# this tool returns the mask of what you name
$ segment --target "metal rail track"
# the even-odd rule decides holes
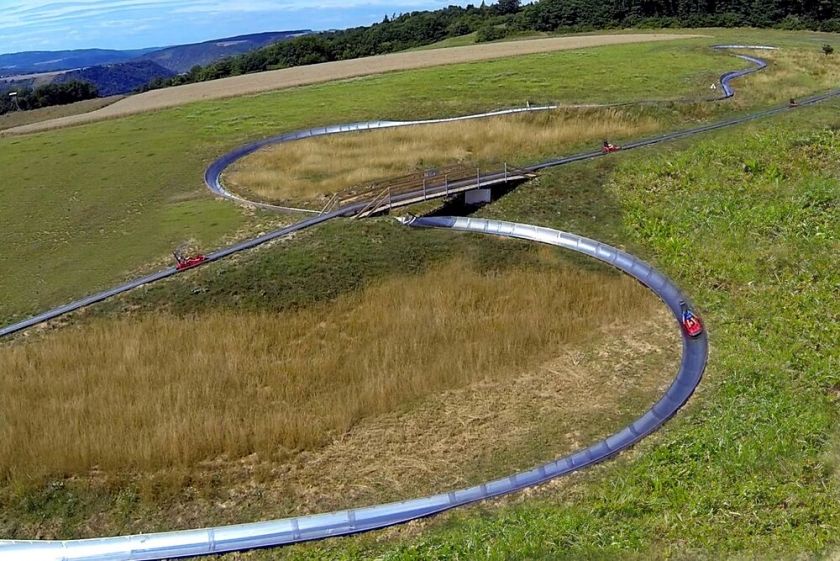
[[[468,488],[411,500],[337,512],[225,527],[111,538],[63,541],[36,541],[0,542],[0,560],[65,561],[143,561],[213,554],[295,543],[357,533],[402,523],[475,502],[524,489],[603,461],[631,446],[655,431],[678,411],[689,398],[701,379],[707,361],[708,341],[705,332],[695,339],[683,334],[683,350],[680,368],[670,388],[646,413],[622,430],[576,453],[523,472]],[[403,222],[412,227],[441,228],[522,239],[556,246],[580,253],[609,264],[635,278],[653,291],[671,310],[678,328],[682,302],[687,298],[670,279],[642,260],[611,246],[580,236],[551,229],[499,221],[467,218],[409,218]]]
[[[0,541],[0,561],[143,561],[219,553],[294,543],[356,533],[385,527],[434,514],[463,505],[523,489],[602,461],[626,449],[658,429],[683,406],[699,383],[707,361],[708,341],[706,333],[692,339],[683,332],[683,352],[680,368],[671,386],[650,410],[627,427],[605,439],[575,453],[524,472],[469,488],[412,500],[338,512],[226,527],[121,537],[63,541]],[[577,235],[540,227],[499,221],[465,218],[412,218],[403,220],[409,227],[440,228],[522,239],[556,246],[581,253],[617,268],[638,280],[654,292],[679,319],[680,303],[688,299],[667,277],[643,261],[614,247]],[[551,105],[449,119],[414,122],[380,121],[328,127],[273,137],[235,150],[211,164],[204,176],[209,189],[222,196],[241,203],[254,204],[226,191],[221,181],[222,172],[233,162],[269,144],[352,131],[472,119],[497,115],[549,110]],[[168,268],[0,329],[1,338],[138,287],[165,279],[179,273],[175,268]],[[206,262],[213,262],[340,216],[351,216],[365,209],[368,203],[363,201],[301,221],[290,226],[209,254]],[[657,136],[626,144],[625,149],[647,146],[736,125],[787,111],[788,107],[779,107],[702,126]],[[600,151],[590,151],[552,160],[525,169],[531,172],[603,156]],[[730,80],[767,67],[763,60],[738,55],[754,63],[753,68],[726,74],[720,78],[724,98],[733,96]],[[840,95],[839,89],[805,99],[799,105],[811,105]],[[745,46],[720,46],[716,48],[758,48]]]
[[[209,190],[219,196],[237,203],[272,210],[302,210],[250,201],[227,190],[222,181],[223,172],[237,161],[264,147],[310,138],[350,132],[471,120],[496,116],[538,112],[556,109],[556,105],[511,109],[458,117],[417,121],[372,121],[328,126],[282,134],[244,145],[220,157],[209,165],[205,172],[204,181]],[[110,289],[66,304],[24,320],[0,328],[0,339],[145,285],[171,277],[179,273],[173,266],[131,281]],[[235,253],[247,250],[340,216],[350,216],[364,209],[365,203],[353,204],[311,217],[276,231],[216,251],[208,255],[207,263],[211,263]],[[789,107],[783,106],[747,115],[644,139],[624,145],[623,149],[627,150],[692,136],[709,131],[733,126],[787,111]],[[766,61],[744,55],[735,55],[754,63],[750,68],[725,73],[720,79],[723,95],[712,100],[726,99],[734,96],[731,80],[765,69],[767,65]],[[604,156],[600,151],[587,151],[551,160],[523,168],[527,172],[536,172],[549,168]],[[803,99],[800,105],[809,105],[840,95],[840,89]],[[743,48],[756,49],[773,49],[762,46],[718,45],[715,49]],[[449,191],[426,192],[426,199],[448,196]],[[398,198],[391,202],[399,203],[402,199]]]

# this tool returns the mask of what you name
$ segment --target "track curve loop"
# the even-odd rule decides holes
[[[223,171],[246,156],[264,147],[309,138],[349,132],[473,120],[488,117],[550,110],[558,106],[552,105],[535,107],[517,108],[465,116],[417,121],[392,121],[382,120],[335,125],[280,134],[241,146],[221,156],[210,164],[205,171],[204,178],[206,187],[216,195],[240,204],[278,211],[300,210],[248,200],[226,189],[222,180]],[[143,286],[164,280],[180,273],[175,267],[169,267],[156,273],[132,280],[115,287],[66,304],[0,328],[0,339],[14,334]],[[316,215],[273,232],[223,248],[209,254],[206,263],[210,263],[311,227],[340,216],[350,215],[364,207],[364,203],[346,207],[324,214]],[[625,144],[622,149],[627,150],[660,143],[735,125],[756,119],[773,115],[788,110],[785,106],[640,140]],[[710,101],[728,98],[735,94],[731,84],[732,80],[763,69],[768,65],[765,61],[744,55],[735,55],[753,62],[753,66],[743,70],[729,72],[720,77],[721,88],[725,94]],[[604,156],[600,149],[556,158],[524,168],[531,172]],[[838,95],[838,90],[803,100],[800,105],[808,105]],[[714,49],[776,49],[768,46],[717,45]]]
[[[249,200],[227,189],[222,180],[223,173],[235,163],[248,156],[266,147],[307,139],[346,133],[465,121],[520,114],[545,112],[561,108],[558,104],[543,105],[504,109],[495,111],[453,117],[407,121],[383,120],[364,121],[355,123],[337,124],[295,131],[265,138],[239,147],[221,156],[210,164],[206,170],[204,178],[205,184],[210,191],[219,196],[237,203],[269,210],[315,212],[302,209]],[[765,69],[769,65],[762,59],[737,53],[735,57],[750,62],[752,66],[745,69],[727,72],[719,77],[722,94],[705,101],[720,101],[728,99],[736,95],[731,81]],[[776,50],[776,47],[752,45],[716,45],[711,48],[717,50],[743,49],[748,50]],[[640,101],[608,104],[602,107],[615,107],[645,104],[668,103],[662,100],[638,100]],[[586,157],[598,156],[600,152],[585,153]],[[693,102],[697,100],[675,100],[686,102]]]
[[[675,414],[689,398],[701,379],[708,355],[708,337],[704,333],[695,339],[683,334],[683,355],[680,369],[668,390],[650,410],[629,426],[606,439],[574,454],[527,471],[474,487],[404,502],[277,521],[179,532],[73,541],[0,541],[0,561],[32,560],[37,561],[135,561],[192,556],[287,544],[376,529],[427,516],[462,505],[526,488],[604,460],[632,445],[653,432]],[[506,222],[465,218],[422,218],[405,220],[412,227],[441,228],[516,238],[553,245],[584,254],[618,268],[648,286],[679,318],[679,302],[687,299],[668,278],[646,263],[618,249],[587,238],[546,228]],[[306,138],[361,130],[467,120],[500,115],[548,110],[557,106],[541,106],[428,121],[376,121],[326,127],[276,136],[241,147],[221,157],[208,167],[204,176],[207,186],[218,195],[240,203],[275,209],[279,208],[246,200],[226,190],[221,181],[223,171],[234,162],[264,146]],[[1,338],[122,293],[179,274],[174,267],[157,272],[0,329]],[[216,261],[332,219],[360,212],[363,203],[305,219],[288,227],[216,251],[208,255],[207,263]],[[623,149],[631,149],[695,135],[788,111],[786,105],[625,144]],[[724,74],[721,78],[722,100],[733,95],[731,80],[767,67],[763,60],[745,55],[736,55],[752,63],[752,67]],[[550,160],[528,167],[529,172],[602,156],[601,151],[590,151]],[[803,99],[799,105],[814,104],[840,95],[840,89]],[[767,46],[721,45],[714,48],[773,49]]]
[[[598,463],[625,450],[658,429],[685,404],[701,380],[708,356],[708,340],[705,331],[697,337],[689,337],[679,326],[681,303],[688,299],[669,278],[642,260],[616,248],[581,236],[552,229],[501,221],[469,218],[412,218],[401,220],[409,226],[419,228],[440,228],[521,239],[555,246],[583,254],[608,264],[635,278],[655,293],[671,311],[683,336],[682,357],[679,371],[665,394],[643,415],[625,428],[603,440],[572,454],[529,470],[471,487],[407,501],[336,512],[242,525],[122,537],[66,541],[0,542],[0,560],[65,561],[145,561],[213,554],[303,542],[379,529],[428,516],[471,503],[521,490]]]

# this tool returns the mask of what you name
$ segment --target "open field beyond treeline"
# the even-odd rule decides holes
[[[522,55],[600,46],[694,38],[702,35],[655,33],[588,35],[515,41],[421,51],[405,52],[351,60],[325,63],[246,75],[158,90],[132,96],[107,107],[89,113],[59,118],[9,129],[8,133],[27,133],[128,115],[201,101],[234,97],[273,90],[381,73],[479,61]]]

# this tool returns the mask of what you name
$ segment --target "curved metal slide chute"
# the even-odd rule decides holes
[[[735,54],[736,57],[750,62],[753,66],[743,70],[727,72],[720,77],[720,82],[723,93],[717,100],[721,100],[730,98],[734,96],[734,89],[731,85],[732,80],[739,78],[764,69],[767,67],[767,62],[758,58],[741,54]],[[711,48],[718,50],[731,50],[735,49],[746,50],[761,50],[776,51],[777,47],[757,45],[739,45],[732,44],[728,45],[716,45]]]
[[[376,529],[429,515],[462,505],[529,487],[603,460],[637,442],[657,429],[685,403],[700,380],[708,351],[706,334],[694,339],[683,335],[683,357],[679,373],[665,395],[643,416],[625,429],[594,445],[573,455],[522,473],[467,489],[399,503],[277,521],[209,529],[148,535],[73,541],[0,541],[0,561],[24,559],[38,561],[86,561],[143,560],[200,555],[292,543]],[[615,266],[650,287],[678,318],[678,304],[684,297],[669,280],[650,266],[630,255],[604,244],[575,235],[533,226],[465,218],[422,218],[408,221],[414,227],[433,227],[492,234],[552,244],[585,254]],[[230,164],[268,144],[349,131],[461,120],[518,112],[548,110],[553,105],[447,119],[417,122],[377,121],[302,131],[271,138],[238,149],[220,158],[208,168],[205,177],[208,187],[221,196],[249,204],[254,204],[226,191],[221,182],[221,174]],[[174,267],[159,272],[58,308],[22,322],[0,329],[0,337],[6,336],[143,285],[158,281],[179,273]],[[301,221],[290,226],[209,254],[206,262],[212,262],[335,218],[360,212],[364,202]],[[665,134],[625,145],[625,149],[650,145],[734,125],[787,111],[787,106],[764,111],[686,130]],[[601,156],[598,151],[578,154],[541,163],[527,169],[534,171]],[[730,80],[767,66],[762,60],[748,57],[756,67],[723,75],[721,82],[725,97],[731,97]],[[802,100],[799,105],[814,104],[840,95],[839,89]],[[719,46],[723,48],[760,48],[755,46]]]
[[[309,210],[251,201],[227,190],[222,181],[222,175],[231,165],[245,157],[265,147],[306,139],[345,133],[434,124],[439,124],[518,114],[542,112],[556,109],[558,105],[542,105],[532,107],[516,108],[448,118],[407,121],[378,120],[334,125],[296,131],[266,138],[237,148],[213,161],[205,172],[204,181],[209,190],[222,197],[238,203],[271,210],[317,212]]]
[[[359,131],[471,120],[489,117],[552,110],[556,105],[541,106],[511,109],[458,117],[417,121],[391,121],[381,120],[328,126],[282,134],[251,143],[235,149],[212,162],[205,171],[204,180],[207,187],[216,195],[238,203],[273,210],[302,210],[246,200],[240,196],[227,190],[222,181],[224,171],[244,157],[264,147],[315,137]],[[168,278],[182,272],[171,267],[144,277],[132,280],[113,288],[69,303],[18,322],[0,328],[0,338],[22,331],[142,286]],[[363,208],[362,204],[345,207],[325,214],[314,216],[281,229],[208,254],[206,264],[305,229],[339,216],[348,215]],[[785,111],[788,107],[781,107],[741,117],[654,137],[623,145],[625,150],[664,142],[738,124]],[[600,149],[554,159],[527,167],[525,171],[536,171],[602,156]],[[720,99],[732,96],[733,92],[730,84],[731,80],[766,68],[766,62],[752,57],[745,57],[754,63],[753,67],[724,74],[720,79],[722,87],[727,94]],[[775,49],[771,47],[742,45],[717,45],[715,49]],[[840,93],[836,91],[804,100],[799,105],[808,105]]]
[[[455,117],[408,121],[378,120],[332,125],[290,132],[270,137],[241,146],[221,156],[210,164],[205,172],[204,181],[209,190],[217,195],[240,204],[271,210],[317,213],[315,211],[249,200],[228,190],[222,180],[223,173],[235,163],[253,153],[266,147],[301,140],[338,134],[413,126],[449,123],[520,114],[544,112],[561,108],[556,104],[550,104],[507,109]],[[734,55],[753,64],[745,69],[727,72],[720,77],[722,95],[708,99],[707,101],[719,101],[733,97],[735,92],[731,84],[732,80],[763,70],[767,67],[767,61],[746,55]],[[770,46],[730,45],[718,45],[711,48],[719,50],[735,49],[756,50],[777,50]],[[603,107],[612,107],[625,106],[642,103],[662,103],[661,99],[609,104]],[[576,161],[602,155],[601,151],[584,153],[573,156],[567,161]],[[689,129],[686,133],[695,135],[694,129]],[[548,166],[544,166],[533,169],[543,169]]]
[[[692,339],[680,327],[681,305],[687,298],[670,279],[647,263],[619,249],[581,236],[552,229],[500,221],[468,218],[411,218],[401,220],[409,226],[420,228],[440,228],[526,240],[555,246],[583,254],[608,264],[635,278],[655,293],[671,311],[682,334],[682,357],[679,371],[665,394],[644,414],[622,430],[580,451],[529,470],[475,486],[407,501],[323,514],[233,526],[122,537],[64,541],[0,541],[0,561],[146,561],[221,553],[303,542],[379,529],[439,513],[457,507],[521,490],[598,463],[630,447],[658,429],[685,404],[701,380],[708,356],[708,340],[705,332]]]

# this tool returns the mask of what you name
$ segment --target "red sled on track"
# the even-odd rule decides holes
[[[685,302],[681,302],[681,324],[686,334],[693,338],[697,337],[703,333],[704,328],[701,319],[690,310]]]
[[[204,255],[200,254],[192,256],[185,256],[177,251],[173,253],[177,263],[175,268],[179,271],[190,269],[204,263],[208,258]]]
[[[621,148],[620,146],[611,144],[605,139],[602,146],[602,153],[607,154],[619,151]]]

